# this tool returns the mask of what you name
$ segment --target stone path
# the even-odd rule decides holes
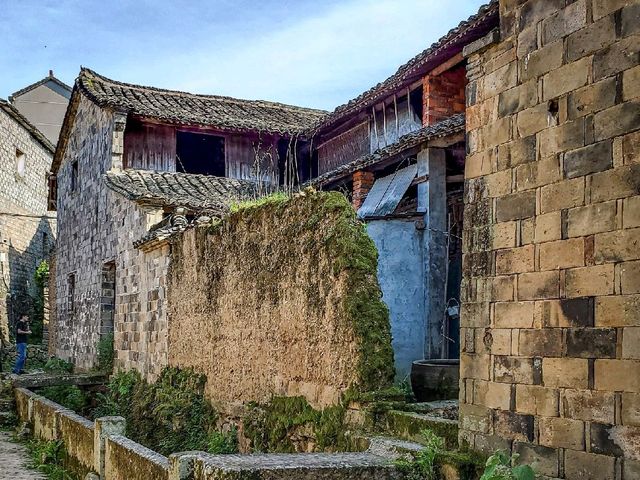
[[[0,432],[0,480],[44,480],[47,478],[35,470],[28,469],[29,458],[25,447],[13,441],[9,432]]]

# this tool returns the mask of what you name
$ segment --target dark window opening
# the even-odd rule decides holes
[[[103,336],[113,333],[114,327],[115,299],[116,266],[114,261],[103,264],[101,278],[101,302],[100,335]]]
[[[78,186],[78,174],[79,170],[78,166],[78,162],[77,160],[72,163],[71,168],[71,191],[73,192],[77,190]]]
[[[422,121],[423,115],[423,89],[422,85],[410,92],[410,103],[412,112]]]
[[[67,296],[67,309],[69,316],[75,312],[75,290],[76,278],[74,273],[68,275]]]
[[[223,177],[225,176],[225,161],[224,138],[218,136],[177,131],[176,148],[176,171],[186,173],[208,175]]]

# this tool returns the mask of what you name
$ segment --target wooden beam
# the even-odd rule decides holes
[[[436,76],[450,69],[463,61],[464,59],[462,52],[460,52],[442,63],[426,74],[432,76]]]

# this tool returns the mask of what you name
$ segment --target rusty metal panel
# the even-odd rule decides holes
[[[376,180],[372,188],[368,194],[362,206],[358,211],[358,216],[362,218],[388,215],[393,213],[415,177],[417,173],[417,165],[415,164],[399,170],[388,176]]]

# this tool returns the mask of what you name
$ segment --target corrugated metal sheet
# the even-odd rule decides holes
[[[393,174],[376,180],[372,188],[369,192],[362,206],[358,211],[358,216],[362,218],[382,216],[393,213],[415,177],[417,173],[417,165],[415,164],[399,170]]]

